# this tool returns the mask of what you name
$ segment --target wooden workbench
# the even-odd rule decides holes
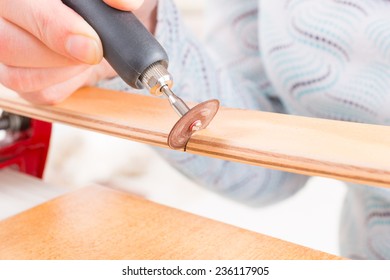
[[[263,235],[197,216],[171,208],[156,204],[128,194],[101,187],[89,187],[62,196],[0,222],[0,259],[162,259],[166,260],[173,259],[338,259],[338,257]]]

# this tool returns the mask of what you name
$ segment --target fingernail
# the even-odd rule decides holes
[[[66,43],[66,49],[70,56],[84,63],[89,64],[96,64],[100,62],[102,58],[102,53],[98,43],[95,39],[86,36],[80,35],[70,35]]]
[[[118,10],[119,9],[127,11],[132,11],[139,8],[144,2],[144,0],[120,0],[115,2],[115,6]]]

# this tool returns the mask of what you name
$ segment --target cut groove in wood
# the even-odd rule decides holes
[[[217,115],[208,128],[195,134],[188,143],[186,152],[197,154],[303,174],[322,176],[371,185],[390,187],[390,127],[345,122],[245,110],[221,108]],[[178,118],[165,99],[156,98],[93,88],[85,88],[79,90],[64,102],[55,106],[34,106],[8,92],[0,93],[0,109],[43,120],[63,123],[149,144],[167,148],[167,136]]]
[[[66,195],[10,218],[0,222],[0,259],[113,259],[138,259],[166,260],[227,259],[236,260],[259,259],[340,259],[339,257],[225,224],[197,216],[128,195],[124,193],[100,187],[90,187]]]

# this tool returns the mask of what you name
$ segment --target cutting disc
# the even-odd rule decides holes
[[[219,100],[209,100],[199,104],[194,107],[183,116],[179,120],[174,126],[171,131],[168,137],[168,144],[170,148],[175,149],[184,149],[191,136],[198,130],[206,128],[216,114],[219,108]],[[197,130],[193,129],[194,125],[199,121],[201,122],[201,126],[199,126]]]

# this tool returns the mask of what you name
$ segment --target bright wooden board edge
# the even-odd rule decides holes
[[[196,154],[302,174],[327,177],[353,182],[386,187],[390,187],[390,127],[310,118],[246,110],[222,108],[206,130],[200,131],[191,138],[186,148],[186,152]],[[145,96],[92,88],[85,88],[79,90],[64,102],[54,106],[34,106],[10,94],[0,94],[0,107],[8,111],[46,121],[62,123],[144,143],[167,148],[167,136],[178,118],[166,100]]]

